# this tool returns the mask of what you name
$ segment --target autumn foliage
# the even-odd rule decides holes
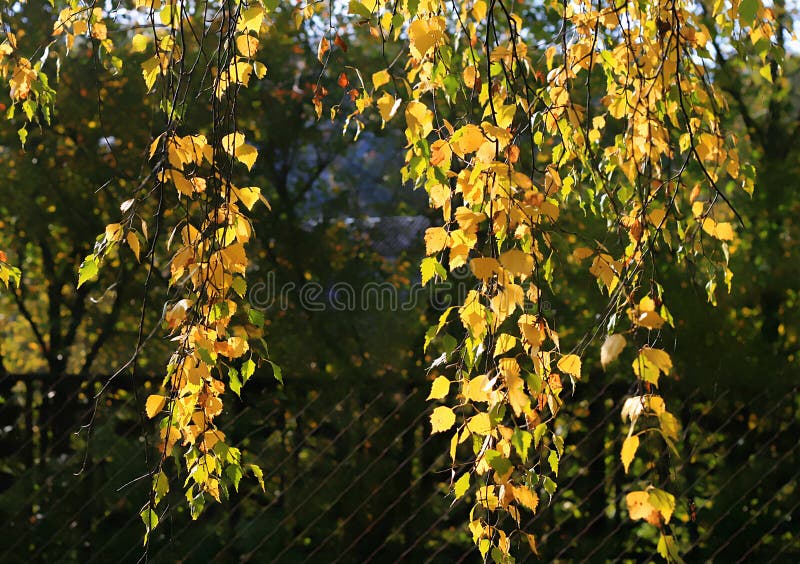
[[[730,195],[753,192],[755,172],[739,155],[740,140],[723,126],[726,102],[707,63],[713,37],[726,36],[760,50],[760,73],[771,81],[776,67],[768,61],[776,32],[774,11],[752,0],[715,3],[710,12],[683,0],[632,2],[553,1],[540,4],[499,0],[377,0],[319,3],[264,1],[235,2],[140,0],[125,6],[127,26],[119,25],[119,8],[55,0],[47,34],[35,33],[13,17],[14,3],[5,4],[6,38],[0,46],[0,69],[10,96],[6,117],[18,125],[19,143],[25,145],[32,130],[52,127],[59,80],[53,66],[90,53],[112,74],[134,65],[157,125],[146,145],[136,146],[142,170],[119,205],[118,219],[107,224],[75,274],[79,289],[116,261],[136,262],[144,275],[143,311],[163,311],[161,329],[173,348],[160,390],[144,399],[146,416],[158,422],[150,495],[140,513],[148,533],[158,525],[161,502],[171,488],[183,488],[193,517],[238,489],[241,478],[249,473],[264,487],[262,470],[226,439],[223,406],[264,365],[281,381],[282,374],[263,339],[264,315],[247,302],[249,255],[254,237],[253,223],[271,208],[260,187],[248,185],[248,173],[258,160],[272,157],[258,150],[258,131],[244,131],[237,114],[243,91],[258,81],[270,81],[270,68],[282,60],[260,60],[262,42],[302,27],[313,44],[293,46],[314,51],[320,68],[309,100],[319,121],[340,120],[348,138],[368,129],[399,128],[407,144],[395,164],[408,188],[424,192],[439,221],[424,232],[425,257],[418,267],[423,285],[444,282],[461,266],[472,274],[464,301],[446,309],[426,333],[424,347],[436,359],[430,369],[430,432],[447,434],[453,497],[473,499],[468,528],[482,556],[509,562],[520,540],[536,551],[536,530],[524,530],[523,520],[556,493],[565,440],[554,422],[585,373],[586,351],[598,340],[601,364],[624,366],[636,388],[620,413],[629,426],[619,456],[627,473],[646,434],[659,436],[665,449],[675,451],[682,425],[659,390],[674,368],[663,334],[676,325],[659,275],[660,267],[700,273],[712,303],[719,287],[730,290],[734,274],[728,267],[741,224]],[[659,531],[658,552],[668,560],[681,560],[668,526],[676,507],[674,494],[639,480],[625,496],[630,519],[646,521]],[[571,286],[588,283],[603,297],[592,326],[581,326],[549,309]],[[151,273],[160,266],[169,268],[168,294],[161,304],[148,302]],[[349,42],[372,41],[375,61],[350,61]],[[0,277],[10,289],[19,281],[20,271],[0,252]],[[135,348],[117,374],[136,369],[138,356],[149,341],[140,326]],[[169,462],[178,455],[183,460],[180,472]]]

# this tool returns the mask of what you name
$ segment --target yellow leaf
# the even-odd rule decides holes
[[[724,241],[732,240],[734,237],[734,232],[731,223],[727,222],[721,222],[717,223],[714,235],[717,238]]]
[[[456,131],[452,137],[452,141],[455,152],[462,157],[466,154],[477,151],[483,144],[486,140],[482,131],[479,127],[473,124],[468,124]]]
[[[447,396],[451,382],[444,376],[439,376],[434,380],[432,384],[430,393],[426,400],[441,399]]]
[[[648,402],[648,408],[652,411],[658,416],[666,412],[666,408],[665,403],[662,397],[658,396],[650,396]]]
[[[523,338],[526,343],[535,348],[540,346],[544,340],[544,333],[538,328],[535,316],[529,314],[521,315],[518,321],[518,325],[520,329]]]
[[[258,33],[260,29],[264,14],[263,8],[259,5],[256,5],[241,12],[237,24],[237,31],[247,33],[251,31]]]
[[[426,230],[424,237],[426,245],[426,254],[431,255],[442,250],[446,247],[448,234],[444,228],[440,227],[433,227]]]
[[[132,231],[128,231],[126,236],[126,240],[129,246],[133,252],[138,263],[140,260],[140,243],[138,238],[136,234]]]
[[[658,367],[658,369],[666,375],[671,371],[673,365],[669,354],[662,350],[646,347],[640,352]]]
[[[140,34],[136,34],[132,39],[132,52],[137,53],[144,52],[146,48],[148,41],[147,35]]]
[[[257,78],[262,79],[266,75],[267,71],[267,66],[262,63],[258,61],[253,61],[253,68],[255,75],[256,73]]]
[[[150,395],[146,401],[146,413],[149,418],[153,418],[161,411],[165,404],[166,400],[166,396],[156,395]]]
[[[248,187],[238,188],[231,186],[231,188],[236,197],[243,203],[248,210],[251,210],[255,204],[261,197],[260,187]]]
[[[237,148],[235,153],[235,157],[241,162],[250,170],[251,170],[257,158],[258,154],[256,148],[251,145],[244,144]]]
[[[427,257],[422,260],[420,267],[422,285],[425,285],[429,281],[435,276],[437,267],[439,264],[435,258],[431,257]]]
[[[160,66],[158,58],[154,56],[141,64],[142,72],[148,93],[153,88],[160,71]]]
[[[660,373],[668,374],[672,368],[672,362],[668,354],[662,350],[646,347],[641,350],[637,358],[633,362],[632,366],[636,376],[645,381],[652,383],[657,386]]]
[[[680,430],[680,424],[677,418],[669,412],[665,411],[659,414],[659,422],[661,430],[664,436],[675,441],[679,440]]]
[[[418,139],[426,137],[433,129],[433,113],[429,110],[425,104],[417,101],[410,101],[406,107],[405,114],[407,125],[411,134],[414,139]]]
[[[526,277],[533,273],[533,256],[518,249],[513,249],[503,253],[500,257],[500,262],[511,274]]]
[[[236,38],[236,45],[237,49],[242,56],[250,58],[255,56],[259,47],[259,39],[250,35],[241,35]]]
[[[443,32],[444,26],[444,19],[440,17],[434,17],[429,19],[418,19],[412,23],[408,30],[408,34],[410,41],[410,50],[413,57],[417,59],[422,59],[444,36]]]
[[[236,151],[245,141],[245,137],[243,133],[239,132],[235,132],[224,136],[221,141],[222,146],[227,153],[231,155],[234,155]]]
[[[675,508],[675,499],[674,495],[662,490],[655,488],[649,491],[648,503],[663,516],[664,523],[668,523],[670,520]]]
[[[390,82],[391,77],[386,69],[373,73],[372,78],[374,89],[376,90],[382,86]]]
[[[621,452],[621,459],[626,473],[627,473],[631,462],[634,458],[635,454],[638,449],[640,442],[638,435],[633,435],[626,438],[623,444]]]
[[[615,334],[613,335],[609,335],[605,340],[601,348],[601,363],[604,368],[616,359],[624,348],[627,342],[624,336],[620,334]]]
[[[574,249],[572,255],[575,259],[580,261],[585,259],[593,255],[594,251],[587,247],[579,247]]]
[[[465,86],[470,89],[474,88],[478,75],[477,69],[473,66],[469,66],[464,69],[463,74],[462,74]]]
[[[455,422],[455,414],[449,407],[442,406],[435,408],[430,418],[432,429],[432,434],[445,431],[451,428]]]
[[[651,312],[655,311],[655,303],[653,299],[649,297],[645,296],[640,300],[639,304],[639,308],[640,312]]]
[[[484,436],[489,434],[492,428],[491,421],[489,414],[484,412],[482,412],[467,420],[467,427],[470,432]]]
[[[538,506],[539,499],[536,493],[529,488],[525,486],[520,487],[512,486],[513,493],[515,500],[532,512],[535,512]]]
[[[401,101],[400,99],[396,99],[391,95],[385,92],[377,101],[377,105],[383,122],[387,122],[392,119],[396,113],[400,105]]]
[[[464,387],[463,394],[467,400],[475,402],[488,402],[489,398],[489,392],[492,385],[486,375],[480,375],[469,381]]]
[[[502,334],[497,337],[493,356],[496,357],[512,349],[516,346],[517,339],[513,336],[508,334]]]
[[[489,257],[486,258],[473,258],[470,262],[471,269],[475,277],[485,282],[491,278],[495,272],[500,272],[500,265],[496,259]]]
[[[581,374],[581,360],[579,356],[573,354],[569,354],[562,357],[558,362],[558,368],[563,372],[571,375],[580,380]]]
[[[105,229],[105,236],[106,240],[114,242],[120,240],[122,236],[122,228],[121,224],[117,223],[113,223],[107,225]]]
[[[530,410],[530,398],[525,392],[524,382],[519,376],[519,369],[517,364],[516,370],[509,373],[504,374],[506,385],[508,392],[508,400],[517,418]],[[513,360],[515,359],[501,359],[501,367],[503,361]]]
[[[170,178],[174,184],[178,192],[181,194],[191,197],[194,193],[195,188],[193,183],[189,180],[180,172],[174,170],[172,171],[165,171],[165,177]]]
[[[658,329],[662,327],[665,321],[659,314],[654,311],[642,311],[635,321],[637,325],[650,329]]]
[[[320,62],[324,63],[325,54],[330,50],[330,43],[328,39],[323,36],[320,41],[318,46],[317,53],[317,57]]]
[[[657,509],[649,501],[650,496],[648,492],[644,491],[635,491],[626,495],[626,502],[630,518],[633,520],[645,519],[652,524],[658,524],[660,520],[660,515]]]

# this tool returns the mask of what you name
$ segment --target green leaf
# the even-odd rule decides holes
[[[677,564],[683,564],[684,562],[679,553],[677,543],[673,535],[665,535],[661,533],[657,547],[658,554],[671,563],[673,562]]]
[[[557,476],[559,469],[559,459],[558,454],[555,450],[551,450],[548,456],[548,462],[553,473]]]
[[[238,276],[233,279],[231,286],[238,296],[243,298],[246,292],[247,288],[246,280],[243,278]]]
[[[231,367],[228,371],[229,387],[237,396],[241,397],[241,391],[242,383],[239,377],[239,374],[237,370]]]
[[[487,460],[490,466],[500,475],[505,475],[510,471],[512,466],[509,460],[501,455],[498,451],[490,449],[485,454]]]
[[[273,375],[276,380],[283,386],[282,371],[281,369],[278,365],[272,361],[268,361],[271,366],[273,370]]]
[[[144,545],[146,545],[150,532],[156,528],[159,522],[158,516],[152,508],[148,506],[139,514],[146,528],[146,533],[144,536]]]
[[[420,267],[422,281],[422,285],[427,284],[435,275],[439,275],[442,278],[446,278],[446,272],[443,267],[435,257],[427,257],[422,260]]]
[[[533,439],[533,435],[529,432],[521,429],[515,429],[511,439],[512,445],[520,456],[523,462],[526,462],[528,457],[528,451]]]
[[[254,464],[248,464],[247,466],[257,480],[262,490],[265,491],[265,486],[263,478],[263,471],[258,465]]]
[[[203,362],[210,366],[215,366],[215,361],[210,352],[206,349],[202,347],[197,347],[197,351]]]
[[[260,328],[262,328],[264,324],[265,318],[263,313],[259,310],[251,308],[248,313],[249,322]]]
[[[255,364],[252,359],[248,359],[242,365],[241,369],[242,385],[246,384],[250,377],[254,374],[255,368]]]
[[[371,11],[363,4],[356,0],[352,0],[349,4],[349,12],[352,14],[358,15],[366,19],[370,19],[372,15]]]
[[[98,274],[99,270],[95,255],[88,255],[81,264],[79,269],[78,286],[79,288],[84,283],[93,278]]]
[[[756,18],[759,5],[759,0],[742,0],[739,7],[739,20],[742,25],[748,26],[752,25]]]
[[[232,464],[227,466],[225,470],[225,475],[229,478],[235,489],[238,493],[238,487],[243,474],[241,466],[237,464]]]
[[[455,494],[455,498],[458,499],[464,495],[469,488],[470,484],[470,473],[466,471],[455,483],[454,488]]]
[[[154,478],[153,488],[155,495],[155,503],[158,504],[164,497],[169,491],[169,482],[166,475],[161,470]]]
[[[550,496],[554,494],[557,489],[557,485],[555,481],[553,481],[549,476],[545,476],[543,480],[543,486]]]
[[[31,100],[26,100],[22,105],[24,113],[29,121],[33,120],[34,115],[36,111],[37,104]]]
[[[538,447],[538,445],[547,429],[546,423],[540,423],[535,429],[533,435],[534,443],[534,447]]]

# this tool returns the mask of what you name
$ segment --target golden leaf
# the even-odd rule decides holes
[[[376,101],[382,121],[385,123],[392,119],[396,113],[400,105],[401,101],[400,99],[395,99],[391,94],[385,93]]]
[[[431,255],[443,250],[447,245],[448,233],[443,227],[433,227],[426,230],[424,237],[426,245],[426,254]]]
[[[259,187],[248,187],[238,188],[231,186],[231,188],[234,194],[245,206],[249,210],[251,210],[255,204],[261,197],[261,192]]]
[[[372,74],[372,80],[374,89],[376,90],[382,86],[390,82],[391,76],[385,68],[384,70],[378,71]]]
[[[657,366],[660,371],[667,375],[671,370],[673,365],[669,354],[662,350],[646,347],[642,349],[641,353]]]
[[[539,499],[536,493],[526,486],[517,487],[519,486],[512,486],[512,489],[515,500],[519,502],[523,506],[535,513],[539,503]]]
[[[235,153],[235,157],[249,169],[247,170],[251,170],[257,158],[258,152],[254,146],[246,144],[244,144],[237,148]]]
[[[247,33],[250,31],[259,32],[262,22],[264,14],[263,8],[259,5],[254,5],[254,6],[241,11],[237,24],[237,31]]]
[[[516,346],[517,339],[513,336],[508,334],[502,334],[497,337],[494,351],[493,356],[496,357],[512,349]]]
[[[630,518],[634,520],[643,519],[654,525],[659,524],[660,520],[660,514],[656,508],[651,505],[649,500],[650,496],[648,492],[644,491],[635,491],[626,495],[626,502]]]
[[[441,406],[433,410],[430,418],[432,429],[432,434],[445,431],[451,428],[455,422],[455,414],[449,407]]]
[[[443,32],[444,28],[444,19],[440,17],[435,17],[428,19],[416,19],[409,27],[408,34],[410,42],[410,50],[413,57],[417,59],[422,59],[444,36]]]
[[[432,120],[433,122],[433,113],[429,110],[425,104],[417,101],[410,101],[407,106],[405,112],[406,121],[412,138],[417,139],[426,137],[433,129]]]
[[[574,354],[569,354],[562,357],[557,364],[558,368],[563,372],[571,375],[578,379],[581,377],[581,361],[580,357]]]
[[[491,420],[489,414],[484,412],[482,412],[467,420],[466,425],[468,430],[473,433],[484,436],[490,434],[492,427]]]
[[[469,380],[464,387],[463,395],[468,401],[479,402],[489,402],[489,394],[492,384],[486,375],[481,375]]]
[[[147,399],[145,408],[148,418],[153,418],[161,411],[165,404],[166,400],[166,396],[156,395],[150,395]]]
[[[426,399],[428,400],[437,399],[441,399],[447,396],[451,382],[444,376],[439,376],[433,381],[429,395]]]
[[[128,231],[126,236],[126,240],[128,244],[135,256],[138,263],[140,260],[140,243],[138,238],[136,234],[132,231]]]
[[[533,273],[533,256],[518,249],[512,249],[501,254],[500,258],[500,262],[511,274],[526,277]]]
[[[640,444],[639,436],[633,435],[626,438],[623,444],[621,452],[621,458],[626,474]]]
[[[497,273],[500,269],[500,265],[496,259],[490,257],[486,258],[473,258],[470,262],[470,266],[475,277],[485,282],[489,280],[496,271]]]

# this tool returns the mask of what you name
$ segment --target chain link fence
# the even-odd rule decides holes
[[[179,491],[171,493],[159,526],[151,540],[146,559],[158,562],[480,562],[466,526],[472,499],[453,501],[446,488],[450,475],[447,437],[429,434],[427,384],[388,376],[354,387],[323,380],[291,383],[283,392],[255,381],[240,402],[230,401],[225,426],[230,438],[265,469],[266,492],[244,479],[238,493],[222,504],[210,504],[198,521],[192,521],[181,504]],[[627,429],[618,415],[629,390],[628,383],[595,378],[577,388],[557,426],[569,445],[560,466],[559,485],[551,500],[543,490],[537,514],[523,514],[523,529],[537,535],[539,555],[532,554],[526,543],[515,548],[518,561],[639,562],[655,560],[656,528],[628,520],[623,496],[638,485],[651,483],[675,493],[678,505],[669,527],[679,540],[686,561],[788,562],[800,559],[800,539],[797,534],[799,461],[798,390],[765,391],[746,399],[724,390],[709,398],[697,390],[685,396],[678,410],[683,423],[680,457],[665,451],[656,439],[645,438],[641,463],[626,477],[618,453]],[[153,446],[142,432],[139,410],[144,399],[114,386],[102,397],[93,419],[94,394],[103,379],[85,383],[72,376],[6,375],[2,380],[0,510],[7,536],[0,550],[1,561],[143,562],[142,525],[137,512],[146,499]]]

